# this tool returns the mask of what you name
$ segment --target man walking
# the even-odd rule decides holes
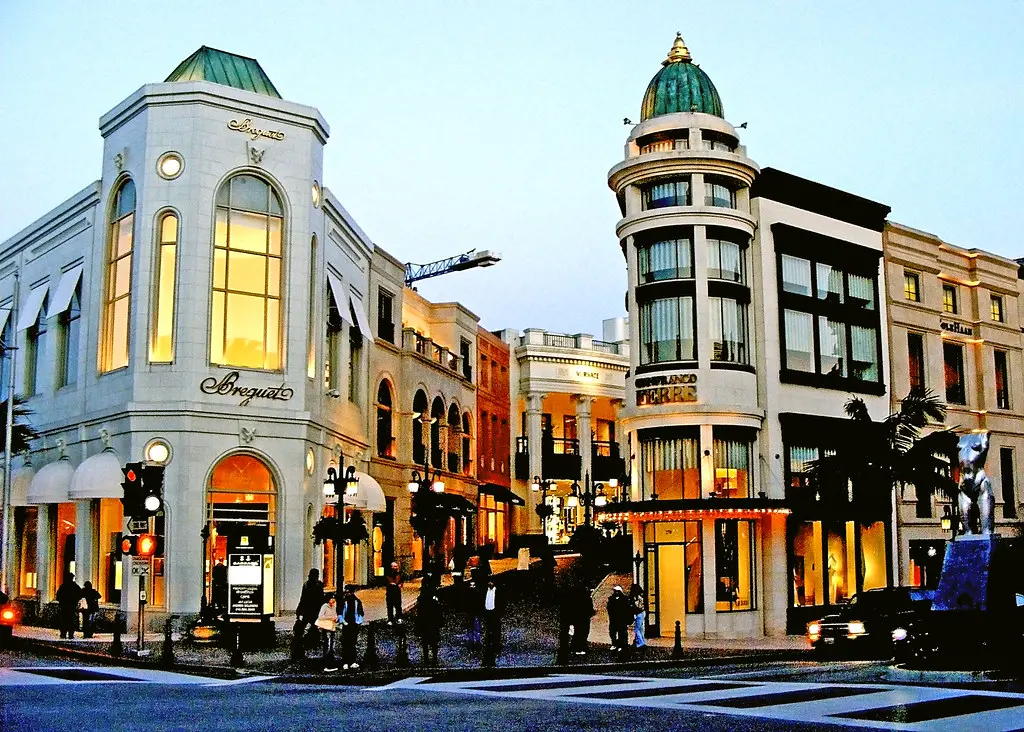
[[[324,585],[319,579],[319,570],[310,568],[307,581],[303,585],[298,606],[296,612],[296,620],[293,630],[293,644],[292,651],[293,659],[298,659],[304,657],[305,637],[308,630],[314,627],[320,610],[324,602]]]
[[[628,626],[632,624],[634,619],[633,605],[625,595],[621,586],[616,584],[606,606],[609,619],[609,630],[611,641],[611,648],[612,652],[625,651],[628,645]]]
[[[501,624],[500,609],[497,596],[497,591],[493,580],[489,580],[484,593],[484,600],[482,612],[484,623],[484,645],[483,662],[485,666],[495,666],[497,657],[501,646]]]
[[[341,632],[343,669],[358,669],[359,665],[356,659],[356,647],[359,629],[364,619],[364,612],[361,600],[355,595],[355,585],[347,585],[339,618],[342,624]]]
[[[73,639],[78,623],[78,608],[79,602],[82,597],[82,589],[74,580],[74,576],[71,572],[67,572],[62,583],[58,589],[55,597],[60,609],[60,639]]]
[[[585,583],[579,582],[569,589],[570,614],[572,631],[571,651],[576,655],[585,655],[587,649],[592,616],[596,613],[591,593]]]
[[[386,576],[385,595],[387,611],[388,625],[399,624],[403,623],[402,614],[401,581],[400,571],[398,562],[393,562],[389,572]]]

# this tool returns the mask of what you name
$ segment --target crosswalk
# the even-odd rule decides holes
[[[389,688],[412,688],[440,693],[567,702],[575,704],[608,705],[721,714],[776,720],[879,729],[910,730],[925,732],[966,731],[1007,732],[1024,728],[1024,694],[903,685],[837,683],[833,684],[781,681],[752,681],[721,677],[669,679],[582,674],[558,674],[508,680],[446,682],[427,679],[409,679],[395,683]]]
[[[224,686],[262,681],[273,677],[263,676],[255,676],[232,680],[225,680],[147,668],[59,666],[51,667],[22,667],[0,668],[0,687],[15,686],[49,686],[106,683],[137,683],[200,686]]]

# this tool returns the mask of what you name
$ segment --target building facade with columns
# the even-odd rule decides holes
[[[604,518],[630,523],[648,601],[649,633],[671,634],[678,622],[684,635],[747,637],[782,634],[860,589],[888,584],[890,574],[885,513],[866,526],[857,524],[847,503],[791,508],[803,499],[793,493],[804,463],[829,447],[822,442],[844,425],[843,406],[851,392],[861,395],[876,419],[887,413],[884,279],[880,265],[885,206],[772,169],[761,170],[740,143],[738,130],[726,120],[717,90],[679,37],[644,95],[640,122],[629,132],[624,158],[607,176],[623,216],[615,229],[627,264],[631,359],[621,426],[628,446],[631,504],[611,509]]]
[[[586,492],[604,489],[610,499],[626,475],[624,456],[627,450],[618,425],[629,360],[626,323],[622,318],[604,321],[604,341],[587,334],[557,334],[538,329],[526,329],[522,334],[508,329],[501,334],[511,348],[510,371],[514,458],[513,489],[527,504],[515,517],[516,534],[545,534],[550,543],[566,543],[576,528],[587,520]],[[542,503],[547,506],[545,517],[535,509]]]
[[[898,400],[914,390],[935,392],[948,408],[944,426],[961,431],[988,431],[991,436],[986,468],[995,489],[995,531],[1012,534],[1021,517],[1021,456],[1024,449],[1024,363],[1022,359],[1019,263],[978,249],[965,249],[945,242],[937,236],[890,221],[884,235],[891,360],[891,410],[898,410]],[[898,576],[901,584],[935,588],[944,556],[944,546],[953,529],[942,529],[942,518],[956,515],[957,509],[943,496],[917,495],[912,485],[897,495]]]

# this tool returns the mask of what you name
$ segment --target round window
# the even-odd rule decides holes
[[[311,192],[312,202],[314,207],[319,207],[321,200],[321,192],[318,184],[315,180],[312,185]]]
[[[306,458],[305,465],[307,474],[312,475],[314,471],[315,467],[315,457],[314,452],[312,448],[308,448],[306,454]]]
[[[157,164],[157,169],[160,176],[169,180],[177,178],[182,173],[184,166],[183,158],[177,152],[168,152],[160,157]]]

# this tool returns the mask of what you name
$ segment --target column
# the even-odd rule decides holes
[[[98,499],[75,501],[76,510],[75,547],[75,580],[80,586],[84,586],[84,581],[91,581],[95,588],[98,580],[94,559],[96,553],[94,529],[96,525],[94,518],[98,513]]]
[[[704,605],[704,627],[706,636],[717,637],[718,632],[717,617],[717,567],[715,525],[715,521],[709,518],[701,521],[703,565],[704,577],[703,587]]]
[[[56,558],[51,553],[51,513],[57,509],[51,504],[42,504],[38,506],[37,519],[36,552],[37,586],[40,608],[46,603],[52,600],[55,588],[51,587],[52,566],[55,565]]]
[[[545,394],[537,392],[528,392],[526,396],[526,431],[529,469],[526,479],[528,487],[535,476],[543,478],[542,471],[542,456],[541,445],[543,401]],[[543,525],[535,511],[530,511],[528,520],[532,531],[542,531]]]
[[[756,562],[762,569],[762,595],[764,626],[765,636],[785,636],[789,578],[786,545],[787,539],[785,514],[770,514],[758,524],[762,535],[760,543],[761,549],[761,556],[756,557]]]
[[[581,469],[580,480],[582,481],[588,473],[593,480],[593,459],[591,421],[592,406],[595,398],[587,396],[574,395],[575,407],[576,425],[581,461]]]
[[[432,440],[430,410],[430,404],[428,400],[427,406],[420,418],[422,423],[422,427],[424,470],[426,471],[431,464],[431,456]]]

